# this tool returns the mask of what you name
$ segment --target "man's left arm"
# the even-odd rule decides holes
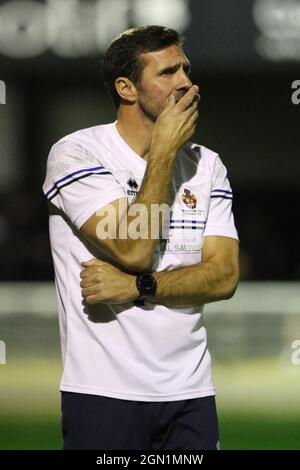
[[[201,263],[171,271],[165,271],[152,273],[157,282],[157,290],[155,296],[148,300],[152,303],[161,304],[171,307],[188,307],[201,305],[207,303],[232,297],[238,284],[239,271],[238,262],[238,241],[230,237],[218,236],[206,236],[204,240]],[[82,279],[81,284],[84,299],[88,304],[103,303],[118,303],[131,302],[137,299],[139,295],[135,282],[136,276],[125,273],[110,264],[97,260],[92,260],[84,264],[85,268],[81,274]]]
[[[239,271],[238,255],[239,249],[238,241],[232,238],[220,236],[208,236],[204,238],[204,243],[202,255],[202,262],[192,266],[182,268],[172,271],[167,271],[157,272],[153,274],[157,282],[157,289],[155,297],[150,302],[176,307],[187,307],[196,306],[219,300],[228,299],[232,297],[238,285]]]
[[[235,227],[232,206],[233,193],[227,175],[227,171],[219,156],[215,154],[214,163],[211,178],[212,184],[209,205],[203,238],[202,257],[201,263],[167,272],[158,272],[154,274],[158,286],[153,302],[175,307],[187,307],[196,306],[232,297],[238,284],[239,272],[238,254],[239,248],[237,231]],[[210,154],[209,160],[213,156]]]

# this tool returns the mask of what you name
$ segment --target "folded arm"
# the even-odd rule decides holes
[[[203,304],[232,297],[237,287],[239,274],[238,261],[238,241],[232,238],[219,236],[205,236],[201,263],[171,271],[167,271],[152,273],[157,281],[157,291],[155,296],[150,299],[150,303],[161,304],[171,307],[189,307]],[[118,303],[131,302],[138,298],[139,294],[135,284],[135,276],[123,272],[107,263],[97,260],[93,260],[84,264],[85,268],[81,274],[82,279],[81,284],[83,296],[88,304],[103,303]]]

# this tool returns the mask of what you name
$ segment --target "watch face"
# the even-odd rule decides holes
[[[149,288],[151,289],[153,285],[153,280],[152,276],[148,276],[146,277],[145,278],[143,282],[145,287],[145,288],[149,289]]]
[[[156,290],[156,281],[152,275],[150,274],[141,274],[137,279],[137,286],[140,293],[140,295],[146,295],[150,296],[155,294]]]

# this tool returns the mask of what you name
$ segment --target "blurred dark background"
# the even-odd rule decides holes
[[[53,280],[52,260],[49,246],[47,206],[41,190],[45,173],[47,155],[52,144],[62,136],[79,129],[115,120],[115,111],[104,86],[101,70],[101,58],[110,41],[123,30],[139,24],[163,24],[179,29],[186,38],[185,51],[192,64],[192,80],[199,85],[202,98],[198,130],[194,140],[218,152],[226,165],[234,192],[234,212],[241,243],[241,271],[243,280],[297,280],[300,274],[299,224],[297,218],[300,206],[297,192],[300,178],[300,105],[294,104],[292,83],[300,77],[300,2],[296,0],[231,0],[224,2],[213,0],[170,0],[160,1],[124,0],[78,0],[18,1],[0,1],[0,79],[3,83],[0,110],[1,157],[0,162],[0,253],[1,261],[0,280]]]

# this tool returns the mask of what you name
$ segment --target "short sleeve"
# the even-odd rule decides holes
[[[205,229],[204,236],[215,235],[225,236],[237,239],[238,241],[238,236],[234,221],[234,217],[232,211],[232,206],[233,194],[227,175],[227,170],[219,157],[217,157],[215,163],[212,176],[212,189],[211,193],[207,220]]]
[[[64,212],[72,223],[78,229],[96,212],[109,203],[120,198],[127,197],[124,190],[114,177],[111,171],[101,164],[101,160],[95,156],[86,149],[78,144],[67,141],[62,141],[53,146],[48,157],[46,178],[43,188],[44,193],[47,199],[59,209]]]

